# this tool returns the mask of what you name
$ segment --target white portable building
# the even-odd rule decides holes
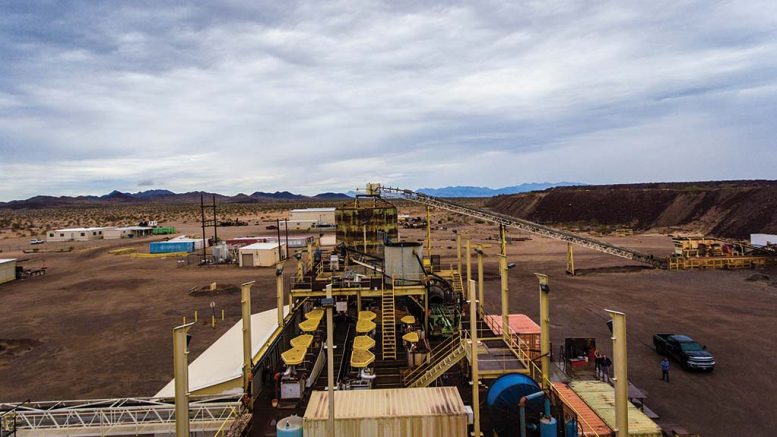
[[[0,259],[0,284],[12,281],[16,279],[16,259]]]
[[[151,235],[154,227],[146,226],[130,226],[128,227],[123,227],[107,228],[103,230],[103,239],[111,239],[134,238]]]
[[[279,250],[279,243],[275,242],[268,242],[264,243],[256,243],[239,248],[239,263],[240,267],[270,267],[274,266],[280,261]],[[285,259],[287,255],[285,243],[280,243],[280,250],[281,254]]]
[[[296,221],[307,221],[311,220],[316,222],[317,225],[335,225],[335,214],[336,208],[331,207],[329,208],[315,208],[293,209],[289,211],[289,222]]]
[[[103,238],[103,231],[107,228],[99,227],[88,227],[86,228],[69,228],[52,230],[47,232],[47,241],[51,242],[74,241],[85,241],[101,239]]]

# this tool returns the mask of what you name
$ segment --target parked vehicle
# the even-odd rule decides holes
[[[713,355],[706,350],[706,346],[701,345],[688,336],[679,334],[657,334],[653,336],[653,343],[658,354],[672,357],[681,363],[684,369],[688,369],[713,370],[716,363]]]
[[[36,239],[32,239],[30,242],[30,244],[34,245],[43,244],[46,242],[44,240]]]

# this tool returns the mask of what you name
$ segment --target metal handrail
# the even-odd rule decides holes
[[[403,377],[403,382],[406,386],[414,382],[435,365],[443,358],[453,352],[460,345],[461,337],[453,335],[440,344],[439,344],[437,348],[431,350],[426,362],[419,366],[414,368]]]

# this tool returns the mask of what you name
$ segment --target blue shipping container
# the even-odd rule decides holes
[[[151,254],[162,253],[187,252],[194,252],[194,241],[163,241],[161,242],[151,242],[149,246],[149,250]]]

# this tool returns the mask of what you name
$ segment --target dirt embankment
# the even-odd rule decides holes
[[[590,228],[600,226],[625,226],[640,230],[654,229],[691,231],[731,238],[748,238],[750,233],[777,233],[777,181],[727,181],[719,182],[642,184],[594,186],[562,187],[544,191],[494,197],[487,203],[488,207],[498,212],[546,224],[584,225]]]

